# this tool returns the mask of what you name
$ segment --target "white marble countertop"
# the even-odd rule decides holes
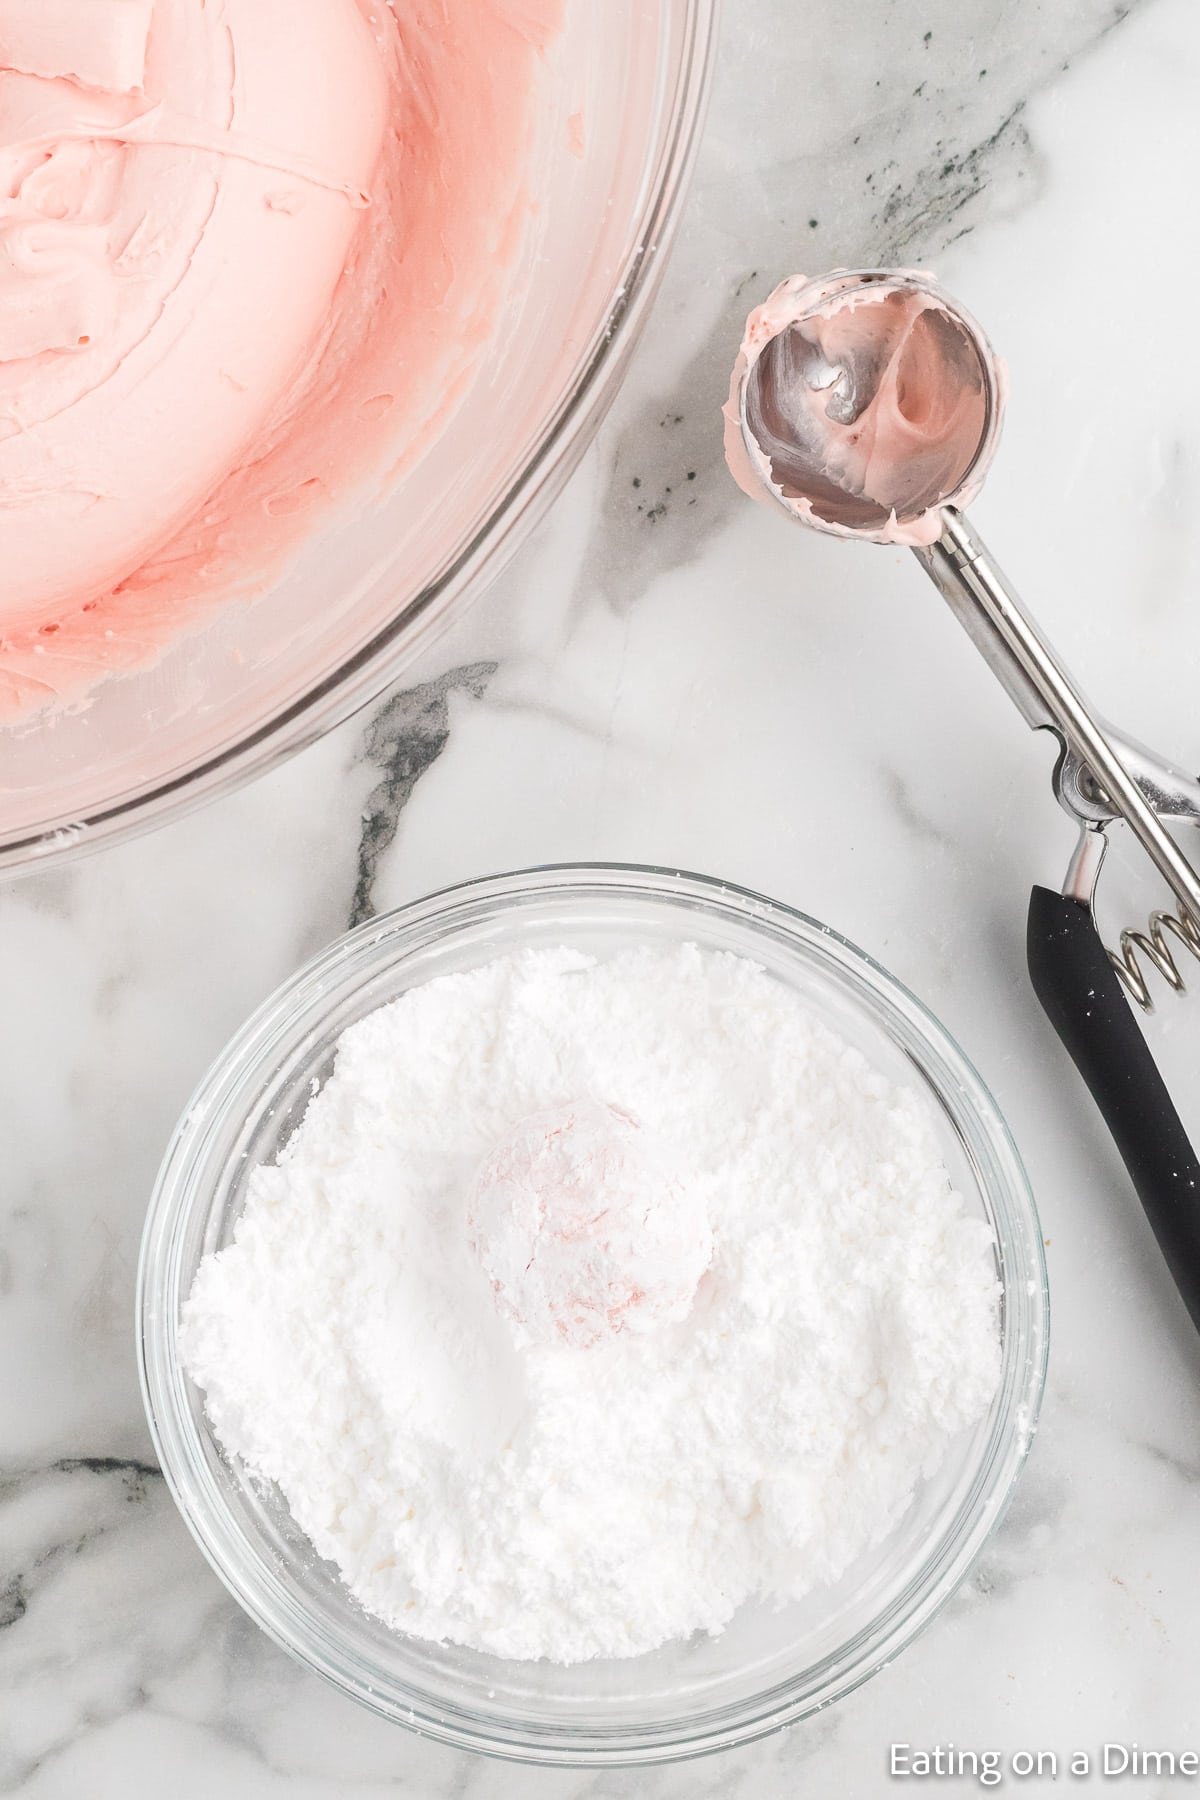
[[[1061,879],[1072,836],[1047,787],[1052,746],[1030,735],[905,553],[819,541],[744,503],[721,470],[716,413],[744,309],[786,271],[868,261],[932,265],[987,325],[1010,365],[1013,398],[1004,450],[976,518],[1087,686],[1127,729],[1199,765],[1200,334],[1184,332],[1200,246],[1193,182],[1200,152],[1200,7],[1180,0],[729,0],[717,97],[685,228],[658,308],[615,413],[547,523],[442,650],[424,685],[410,686],[256,786],[148,838],[8,887],[0,903],[0,1790],[31,1800],[216,1800],[453,1800],[886,1795],[888,1743],[1093,1751],[1105,1741],[1200,1749],[1200,1351],[1109,1141],[1027,987],[1022,946],[1029,886]],[[1008,1519],[952,1607],[900,1661],[820,1719],[737,1754],[654,1773],[575,1776],[508,1768],[450,1752],[374,1720],[291,1663],[243,1618],[193,1546],[152,1463],[132,1355],[132,1292],[142,1214],[163,1144],[197,1077],[251,1007],[354,917],[473,874],[573,857],[690,865],[763,890],[829,921],[889,965],[945,1019],[993,1087],[1028,1162],[1048,1242],[1055,1338],[1044,1423]],[[1200,1126],[1200,1013],[1164,994],[1157,1030],[1184,1111]],[[1130,923],[1160,900],[1152,882],[1115,880],[1109,922]],[[1167,1795],[1188,1783],[1126,1780],[1119,1792]],[[934,1782],[946,1794],[978,1791],[970,1779]]]

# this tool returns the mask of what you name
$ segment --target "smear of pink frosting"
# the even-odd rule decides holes
[[[447,417],[488,335],[527,205],[523,169],[539,55],[559,23],[561,0],[222,0],[0,0],[0,717],[79,698],[107,673],[140,665],[230,597],[262,590],[331,504],[369,478],[391,479]]]
[[[831,534],[910,546],[932,543],[941,532],[941,505],[967,505],[978,493],[994,453],[1003,398],[1003,369],[996,363],[995,418],[989,423],[986,391],[946,380],[944,363],[921,342],[922,315],[948,310],[932,285],[900,289],[857,285],[844,292],[842,271],[825,278],[790,277],[750,314],[723,411],[726,460],[736,482],[752,499],[781,504],[801,521]],[[799,323],[833,368],[865,348],[887,351],[875,398],[850,427],[836,422],[825,412],[826,392],[804,390],[792,399],[811,414],[825,443],[825,475],[842,491],[877,503],[883,516],[877,527],[848,526],[825,516],[806,497],[787,486],[767,451],[743,431],[739,406],[746,377],[771,342]],[[895,508],[889,498],[911,484],[940,488],[943,496],[936,508]],[[917,271],[895,271],[895,278],[928,285],[932,279]],[[884,302],[894,316],[884,328],[878,314]]]

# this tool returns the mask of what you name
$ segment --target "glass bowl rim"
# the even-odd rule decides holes
[[[662,280],[700,146],[713,76],[721,0],[678,0],[685,9],[673,85],[652,156],[647,158],[645,195],[630,224],[625,259],[615,279],[607,309],[580,355],[553,408],[529,444],[525,459],[489,513],[440,570],[355,651],[275,710],[180,769],[162,771],[142,786],[92,803],[85,814],[59,814],[0,837],[0,875],[18,875],[71,861],[174,820],[270,771],[376,700],[433,641],[460,599],[477,597],[542,517],[587,447],[615,397],[626,360],[639,339]]]
[[[234,1599],[282,1650],[375,1713],[448,1745],[514,1762],[560,1767],[633,1767],[697,1757],[754,1741],[801,1720],[853,1692],[906,1648],[952,1598],[1000,1522],[1036,1432],[1049,1350],[1049,1299],[1043,1239],[1028,1178],[1000,1108],[960,1045],[923,1002],[867,952],[801,910],[725,880],[677,869],[621,862],[547,864],[460,882],[412,900],[341,935],[280,985],[235,1034],[197,1085],[163,1157],[146,1217],[137,1276],[135,1323],[141,1389],[153,1445],[169,1490],[193,1538]],[[781,938],[805,961],[831,965],[867,1015],[907,1052],[906,1033],[950,1079],[920,1069],[958,1133],[990,1202],[1005,1278],[1002,1370],[990,1438],[934,1558],[925,1558],[898,1597],[820,1663],[747,1699],[686,1719],[573,1739],[569,1729],[475,1714],[390,1681],[405,1704],[378,1693],[353,1651],[329,1641],[266,1565],[249,1568],[245,1536],[230,1518],[204,1465],[190,1410],[180,1403],[186,1379],[171,1351],[165,1321],[178,1272],[171,1249],[202,1193],[189,1180],[206,1138],[243,1096],[248,1075],[264,1067],[280,1035],[302,1021],[319,1035],[322,1012],[353,991],[356,959],[394,943],[391,967],[490,908],[498,915],[520,901],[590,896],[685,902]],[[969,1143],[963,1120],[975,1128]]]

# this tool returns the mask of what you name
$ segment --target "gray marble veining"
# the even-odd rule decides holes
[[[487,662],[452,669],[427,683],[392,694],[374,712],[363,734],[363,759],[377,770],[379,778],[368,796],[363,813],[350,925],[358,925],[374,914],[373,887],[380,862],[395,841],[402,813],[422,776],[434,765],[449,739],[449,695],[458,689],[480,699],[498,665]]]

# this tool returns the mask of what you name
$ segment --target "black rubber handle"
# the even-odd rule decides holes
[[[1200,1164],[1097,931],[1090,906],[1037,886],[1031,894],[1027,946],[1030,976],[1038,999],[1091,1092],[1117,1145],[1194,1325],[1200,1330]]]

